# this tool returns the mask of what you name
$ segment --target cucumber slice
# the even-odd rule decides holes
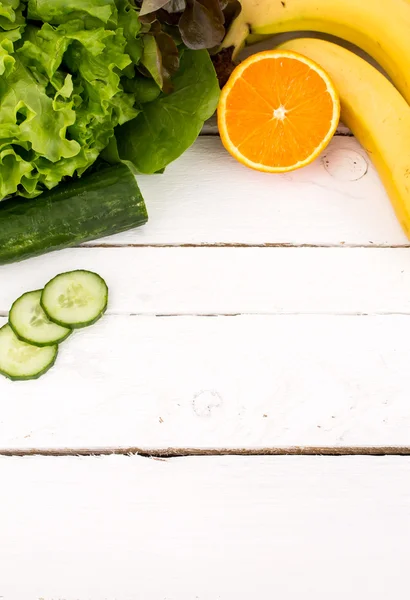
[[[62,327],[50,321],[41,306],[40,302],[42,290],[39,290],[26,293],[16,300],[12,306],[9,315],[9,324],[15,334],[21,341],[41,347],[54,345],[60,343],[66,339],[72,331],[70,328]]]
[[[104,280],[94,272],[79,270],[61,274],[52,279],[45,287],[41,296],[41,306],[52,321],[63,327],[80,328],[93,324],[104,314],[108,303],[108,288]]]
[[[56,360],[58,352],[58,345],[44,347],[42,348],[28,344],[19,340],[9,325],[7,324],[0,329],[0,373],[13,381],[37,379],[51,368],[54,364]]]

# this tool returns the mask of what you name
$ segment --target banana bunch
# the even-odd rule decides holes
[[[410,0],[241,0],[242,11],[232,24],[223,44],[225,48],[234,46],[234,57],[244,45],[278,33],[309,30],[336,36],[354,44],[365,51],[379,63],[391,79],[394,85],[366,61],[338,44],[318,39],[303,38],[289,41],[281,45],[281,49],[293,51],[306,56],[322,66],[330,76],[339,92],[341,104],[341,118],[368,153],[376,167],[390,197],[398,218],[408,238],[410,237]]]

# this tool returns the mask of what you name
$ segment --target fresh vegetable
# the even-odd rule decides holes
[[[221,49],[217,54],[212,55],[212,60],[216,73],[220,88],[222,89],[227,82],[236,65],[235,64],[232,59],[233,55],[234,47]]]
[[[222,92],[218,109],[218,122],[221,139],[226,149],[243,164],[256,170],[273,173],[281,173],[294,170],[310,163],[318,156],[331,140],[339,122],[340,106],[337,92],[331,80],[324,70],[312,61],[298,54],[281,50],[272,50],[252,55],[235,69]]]
[[[219,97],[219,88],[215,73],[206,50],[198,51],[185,51],[182,56],[179,70],[173,79],[173,91],[169,94],[162,94],[156,99],[141,106],[141,112],[132,123],[118,128],[116,134],[119,158],[132,162],[141,173],[154,173],[163,169],[193,143],[201,130],[204,121],[213,114]]]
[[[9,325],[5,325],[0,330],[0,373],[13,381],[36,379],[49,370],[54,364],[56,360],[58,352],[58,346],[53,346],[41,347],[31,345],[19,340]]]
[[[68,247],[90,240],[127,230],[144,224],[148,219],[145,205],[133,174],[128,165],[120,164],[102,169],[81,179],[70,181],[34,199],[13,198],[0,203],[0,264],[15,262],[51,251]]]
[[[211,49],[219,44],[225,35],[225,31],[232,21],[240,13],[241,7],[239,0],[142,0],[141,17],[146,21],[178,26],[181,38],[187,47],[194,49],[207,48]]]
[[[50,280],[43,290],[28,292],[15,301],[9,313],[9,323],[0,329],[0,373],[12,380],[23,380],[36,379],[48,371],[55,363],[58,351],[58,344],[64,341],[71,333],[73,329],[85,327],[94,323],[104,314],[108,303],[108,288],[104,280],[94,272],[78,270],[61,274]]]
[[[320,64],[331,76],[339,92],[342,107],[341,119],[351,130],[361,144],[367,151],[371,160],[375,165],[389,195],[398,218],[406,234],[410,238],[410,196],[409,173],[410,137],[410,107],[393,85],[378,71],[366,61],[343,47],[323,40],[307,39],[300,39],[287,42],[281,46],[281,50],[299,52]]]
[[[69,328],[62,327],[50,321],[41,306],[40,301],[43,290],[35,290],[37,291],[27,292],[15,301],[10,310],[9,317],[9,324],[15,334],[21,341],[41,347],[54,345],[63,342],[73,331]]]
[[[0,32],[0,46],[3,51],[4,68],[0,70],[2,77],[2,103],[0,137],[0,199],[8,195],[16,194],[33,198],[45,190],[53,188],[66,176],[81,175],[97,158],[112,136],[116,125],[133,119],[138,113],[133,96],[124,92],[121,79],[134,69],[132,59],[125,49],[133,38],[123,26],[119,8],[129,5],[128,1],[96,0],[85,2],[81,0],[28,0],[28,3],[14,1],[24,16],[18,27],[11,14],[7,32]]]
[[[139,19],[139,7],[134,0],[10,0],[0,3],[0,66],[1,88],[0,149],[0,200],[8,196],[35,197],[52,188],[68,177],[78,178],[91,166],[110,143],[114,149],[116,128],[125,124],[133,136],[145,136],[144,117],[137,118],[147,111],[165,125],[160,144],[172,133],[172,123],[164,123],[159,97],[172,92],[174,75],[178,86],[180,62],[184,64],[181,75],[193,79],[198,62],[189,59],[190,50],[183,47],[176,27],[154,19]],[[200,76],[195,85],[188,85],[182,94],[196,109],[185,114],[186,129],[198,131],[198,120],[205,118],[215,109],[217,101],[215,73],[208,53],[202,50]],[[182,153],[193,140],[193,136],[183,134],[173,157]],[[162,152],[162,147],[152,143],[148,151],[155,155]],[[151,109],[147,108],[152,102],[157,103]],[[127,138],[122,128],[121,139]]]
[[[335,36],[352,43],[364,50],[380,64],[406,99],[410,104],[410,2],[405,0],[241,0],[242,11],[234,20],[222,44],[222,48],[234,47],[234,58],[246,42],[248,44],[279,33],[302,31],[314,31]]]
[[[81,328],[88,326],[99,320],[106,310],[108,302],[108,288],[104,280],[94,272],[79,270],[58,275],[47,284],[42,292],[41,299],[41,306],[52,321],[64,327]]]

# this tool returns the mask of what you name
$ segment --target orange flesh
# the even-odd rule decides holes
[[[254,163],[271,167],[286,168],[308,159],[323,142],[332,127],[335,101],[328,89],[327,83],[318,72],[297,58],[282,56],[275,57],[269,56],[250,63],[236,79],[233,72],[233,84],[228,92],[224,113],[225,124],[229,137],[229,143],[238,149],[239,153]]]

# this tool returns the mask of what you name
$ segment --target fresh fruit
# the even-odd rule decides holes
[[[83,328],[96,322],[105,312],[108,302],[108,288],[105,281],[98,274],[88,271],[78,270],[58,275],[47,284],[42,292],[41,299],[41,306],[49,318],[55,323],[63,327],[76,328]]]
[[[62,342],[72,333],[71,329],[62,327],[50,321],[41,306],[40,301],[43,290],[35,290],[37,291],[27,292],[15,301],[10,310],[9,317],[9,325],[20,340],[33,345],[41,347],[54,345]]]
[[[0,264],[10,263],[71,246],[84,242],[124,231],[146,223],[148,219],[145,204],[132,171],[123,163],[101,170],[80,179],[61,184],[56,188],[34,199],[14,198],[0,202]]]
[[[19,340],[9,325],[7,324],[0,329],[0,373],[13,381],[37,379],[51,368],[54,364],[56,360],[59,348],[55,345],[40,348],[36,346],[31,345]]]
[[[281,51],[294,51],[302,53],[311,59],[319,62],[332,78],[340,94],[341,106],[341,119],[350,129],[367,152],[378,171],[382,181],[390,197],[398,218],[406,234],[410,238],[410,107],[393,85],[369,63],[348,50],[334,43],[315,39],[296,39],[280,45]]]
[[[222,92],[218,108],[218,123],[221,139],[226,149],[241,163],[256,170],[274,173],[291,171],[311,163],[327,145],[332,137],[339,121],[340,108],[337,93],[329,77],[322,68],[309,59],[292,52],[278,50],[258,53],[248,58],[234,70]]]
[[[233,22],[223,43],[223,49],[234,45],[236,54],[245,43],[251,43],[260,39],[264,36],[293,31],[314,31],[333,35],[353,43],[373,57],[385,70],[405,98],[410,104],[410,0],[241,0],[242,11]]]

